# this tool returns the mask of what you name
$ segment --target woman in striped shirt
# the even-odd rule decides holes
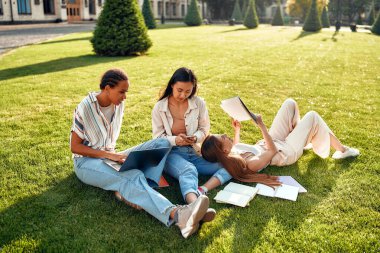
[[[116,153],[115,148],[121,127],[124,108],[124,102],[130,84],[127,75],[120,69],[111,69],[104,74],[101,80],[99,92],[90,92],[77,107],[74,113],[73,125],[71,129],[70,147],[74,157],[74,166],[77,177],[84,183],[107,190],[114,191],[120,199],[135,208],[143,209],[169,227],[173,222],[181,229],[182,236],[186,238],[199,229],[199,222],[204,218],[210,202],[207,197],[198,198],[196,202],[185,206],[176,206],[159,193],[149,186],[143,173],[139,170],[132,170],[119,172],[103,162],[104,158],[123,163],[127,157],[128,152],[135,150],[140,150],[164,147],[170,147],[169,141],[165,139],[158,139],[149,141],[127,150],[127,152]]]

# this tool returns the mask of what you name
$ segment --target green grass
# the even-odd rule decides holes
[[[380,37],[363,33],[339,32],[304,33],[298,28],[264,26],[254,30],[247,30],[240,26],[203,26],[194,28],[183,27],[148,31],[154,43],[148,55],[137,57],[99,57],[94,55],[89,41],[91,33],[74,34],[36,45],[20,48],[0,57],[0,247],[5,251],[90,252],[135,251],[242,252],[273,252],[278,251],[319,252],[378,252],[380,248],[380,162],[379,135],[380,131],[379,96],[380,78],[379,67]],[[102,73],[113,66],[123,68],[128,74],[132,84],[126,100],[126,111],[117,149],[128,148],[151,138],[151,110],[157,99],[159,90],[165,86],[174,70],[183,66],[193,68],[199,79],[199,95],[207,101],[213,133],[232,133],[228,118],[219,107],[221,99],[239,95],[254,112],[262,114],[265,123],[269,126],[278,108],[287,97],[297,99],[302,115],[309,110],[318,111],[343,143],[360,149],[362,154],[357,158],[342,161],[322,160],[308,150],[295,165],[280,168],[270,167],[263,171],[274,175],[291,175],[308,189],[308,193],[300,195],[296,202],[257,196],[246,209],[211,202],[211,206],[219,212],[217,218],[213,223],[205,224],[197,235],[184,241],[176,227],[167,228],[145,212],[134,210],[116,201],[112,193],[83,184],[75,177],[69,146],[69,136],[73,110],[89,90],[96,90]],[[242,142],[253,143],[260,138],[259,130],[248,123],[243,123]],[[175,203],[183,203],[177,183],[170,179],[171,187],[160,191]],[[209,196],[211,200],[217,193],[215,189]]]

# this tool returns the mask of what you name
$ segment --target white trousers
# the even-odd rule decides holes
[[[293,164],[298,160],[303,153],[303,150],[306,145],[311,142],[313,146],[313,151],[322,158],[328,157],[330,152],[330,138],[329,134],[333,134],[327,125],[317,112],[313,111],[309,111],[301,120],[297,103],[292,99],[287,99],[282,105],[275,118],[269,131],[269,133],[274,141],[279,152],[272,158],[271,165],[282,166]]]

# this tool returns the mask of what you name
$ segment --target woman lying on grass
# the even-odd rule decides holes
[[[232,125],[235,131],[234,139],[229,138],[227,135],[209,135],[204,141],[202,145],[201,152],[204,158],[211,162],[220,162],[235,179],[245,182],[259,182],[274,186],[280,184],[275,177],[264,174],[256,173],[269,165],[282,166],[290,165],[296,162],[302,156],[305,146],[311,147],[316,154],[323,158],[328,157],[330,152],[330,146],[336,150],[331,158],[338,159],[359,156],[359,150],[342,145],[338,139],[329,128],[319,114],[313,111],[308,112],[301,120],[297,103],[292,99],[287,99],[283,104],[277,114],[268,133],[260,115],[257,116],[257,125],[260,129],[264,139],[260,141],[255,145],[249,145],[240,143],[240,130],[241,126],[238,121],[233,121]]]

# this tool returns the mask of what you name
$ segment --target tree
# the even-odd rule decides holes
[[[255,0],[250,0],[247,11],[244,21],[244,27],[245,25],[248,29],[252,29],[258,27],[259,22],[258,19],[256,11],[255,2]]]
[[[375,20],[375,9],[373,5],[372,7],[369,14],[368,21],[368,25],[373,25]]]
[[[371,30],[372,32],[373,33],[379,35],[380,35],[380,12],[379,12],[375,21],[373,25]]]
[[[151,47],[152,43],[147,34],[147,31],[142,14],[138,6],[137,1],[133,0],[106,0],[103,9],[99,17],[95,28],[94,35],[91,41],[94,50],[98,55],[113,56],[121,56],[141,54],[146,52]]]
[[[322,12],[321,20],[323,29],[324,28],[328,28],[330,27],[330,23],[328,15],[327,8],[325,5]]]
[[[361,13],[358,13],[358,17],[356,21],[356,24],[359,25],[363,25],[363,21],[361,15]]]
[[[189,6],[187,14],[185,17],[184,21],[186,25],[191,26],[199,26],[202,24],[202,20],[200,16],[200,14],[198,8],[197,0],[191,0],[190,6]]]
[[[281,1],[277,1],[277,7],[276,12],[273,19],[271,24],[273,25],[271,26],[283,26],[284,24],[283,16],[282,13],[281,9],[282,9],[280,2]]]
[[[235,3],[234,9],[232,14],[231,19],[233,19],[238,22],[244,21],[243,20],[243,18],[239,2],[239,0],[236,0]]]
[[[332,10],[335,15],[336,19],[339,19],[341,14],[342,14],[348,18],[348,22],[350,23],[355,21],[355,19],[356,15],[360,15],[364,12],[365,12],[366,7],[370,6],[373,2],[377,5],[380,3],[380,0],[330,0],[329,5],[329,9]]]
[[[311,4],[312,0],[287,0],[286,9],[287,13],[291,16],[300,18],[303,21],[305,21],[307,14],[308,11]],[[328,5],[329,1],[330,0],[317,0],[317,4],[319,13],[321,13],[324,6]]]
[[[144,18],[145,24],[146,25],[148,29],[152,29],[156,28],[156,24],[153,13],[151,6],[151,4],[149,0],[144,0],[142,8],[142,13]]]
[[[317,0],[312,0],[312,2],[305,21],[303,28],[304,31],[315,32],[321,30],[322,27],[317,5]]]

